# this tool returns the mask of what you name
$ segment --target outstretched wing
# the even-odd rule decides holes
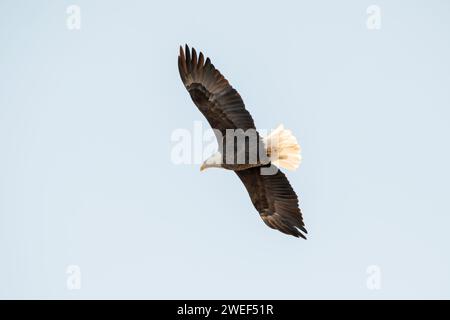
[[[301,212],[298,205],[298,198],[291,186],[285,175],[279,169],[275,175],[261,175],[259,167],[249,169],[240,171],[235,171],[245,186],[250,196],[252,202],[259,213],[265,224],[286,234],[306,239],[305,235],[307,232],[304,226]]]
[[[213,129],[218,129],[224,137],[227,129],[255,129],[254,122],[250,114],[246,109],[242,99],[237,91],[233,88],[219,71],[214,67],[209,58],[205,60],[201,51],[198,57],[194,47],[191,52],[187,44],[184,52],[181,46],[178,61],[178,65],[181,78],[193,101],[206,118]]]

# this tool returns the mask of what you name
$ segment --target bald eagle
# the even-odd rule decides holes
[[[182,82],[189,93],[194,103],[205,117],[215,132],[220,150],[207,159],[202,165],[200,170],[213,167],[233,170],[238,176],[247,190],[254,206],[267,226],[289,235],[306,239],[305,235],[307,231],[304,226],[302,215],[298,205],[298,198],[286,177],[278,168],[296,169],[301,161],[300,148],[291,132],[280,126],[266,137],[261,137],[257,131],[251,115],[246,109],[243,101],[240,95],[214,66],[200,51],[198,56],[196,50],[186,45],[184,51],[181,45],[178,60],[178,67]]]

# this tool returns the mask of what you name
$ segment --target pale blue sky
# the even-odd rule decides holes
[[[0,0],[0,298],[296,298],[450,298],[450,217],[449,184],[450,178],[448,140],[450,136],[450,3],[443,1],[229,1],[50,1]],[[177,68],[178,45],[188,43],[203,51],[239,91],[259,128],[272,128],[282,123],[294,132],[303,148],[304,161],[299,170],[287,175],[299,196],[310,239],[303,241],[266,228],[253,207],[242,184],[232,172],[212,170],[200,174],[198,165],[175,165],[170,161],[171,133],[178,128],[191,129],[195,120],[205,121],[181,84]],[[66,8],[73,3],[81,7],[81,31],[69,31],[66,26]],[[374,3],[381,8],[381,30],[366,29],[366,8]],[[81,267],[81,290],[68,290],[66,269],[69,264]],[[368,290],[366,268],[373,264],[381,269],[381,290]]]

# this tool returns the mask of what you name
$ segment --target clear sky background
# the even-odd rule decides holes
[[[448,1],[132,1],[32,1],[0,0],[0,298],[260,298],[271,299],[336,298],[450,298],[450,203],[449,199],[450,75],[450,5]],[[287,236],[266,227],[253,207],[243,186],[232,172],[211,169],[200,174],[198,164],[176,165],[171,161],[171,133],[178,128],[192,130],[195,120],[207,123],[191,101],[179,78],[177,67],[178,46],[187,42],[205,53],[239,91],[259,128],[270,129],[282,123],[293,131],[302,146],[304,160],[298,171],[286,173],[300,198],[309,237],[307,241]],[[73,3],[81,8],[81,30],[68,30],[66,8]],[[381,9],[381,30],[368,30],[366,9],[374,3]],[[67,285],[70,264],[81,270],[81,287],[77,289]],[[376,270],[377,286],[366,285],[374,275],[371,270]]]

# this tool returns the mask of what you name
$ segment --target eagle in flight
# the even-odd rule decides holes
[[[291,170],[297,169],[301,161],[300,147],[292,133],[281,125],[266,137],[261,137],[256,130],[252,117],[246,109],[243,101],[240,95],[214,66],[200,51],[198,56],[196,50],[186,45],[184,51],[181,45],[178,60],[178,66],[181,79],[196,106],[205,117],[213,129],[219,145],[219,151],[208,158],[201,166],[201,171],[213,167],[233,170],[238,176],[247,189],[254,206],[267,226],[289,235],[306,239],[305,234],[307,233],[298,204],[298,198],[286,177],[277,167],[281,167]]]

